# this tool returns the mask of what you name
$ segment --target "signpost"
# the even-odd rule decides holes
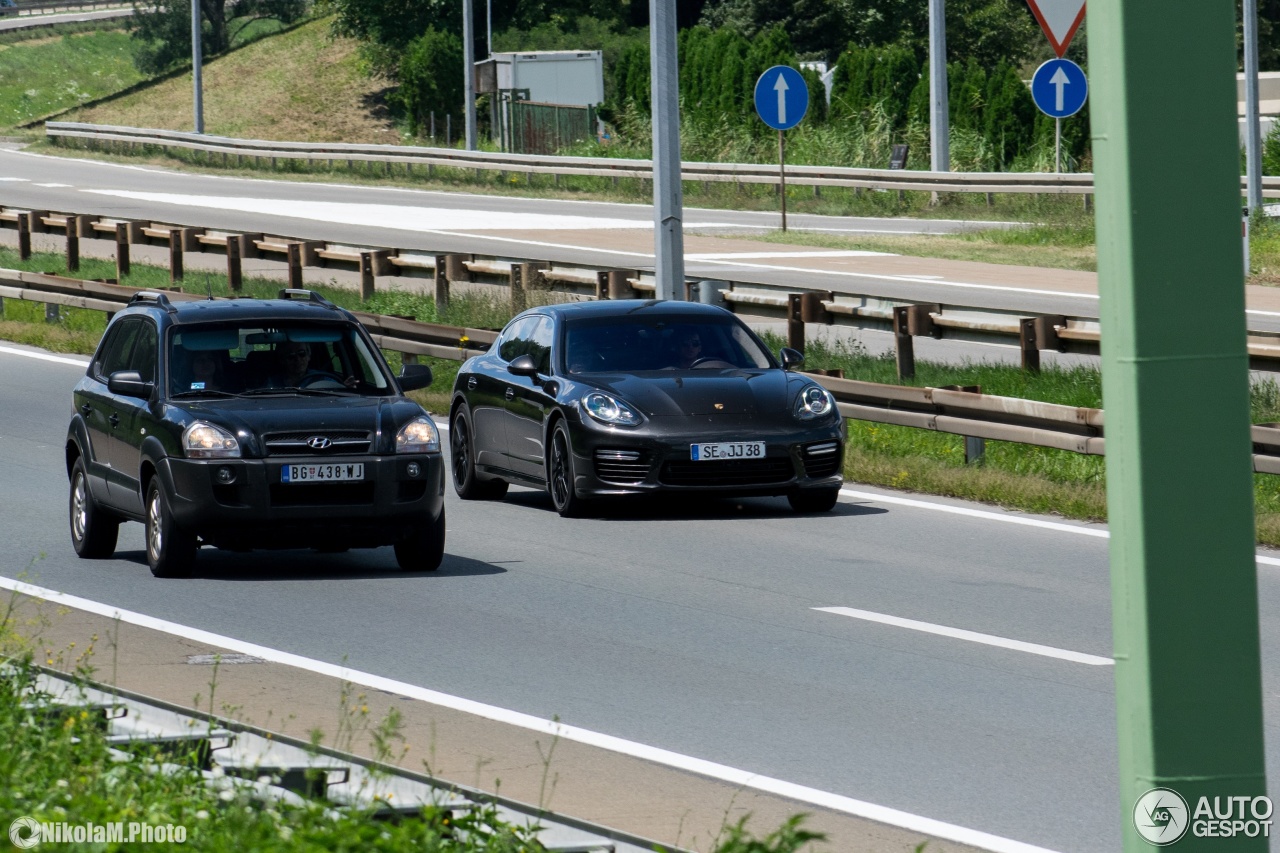
[[[1055,171],[1060,171],[1061,119],[1076,114],[1084,105],[1088,96],[1088,83],[1083,70],[1075,62],[1060,58],[1047,61],[1038,68],[1032,77],[1031,93],[1036,106],[1048,116],[1055,118]]]
[[[1064,56],[1085,15],[1085,0],[1027,0],[1030,8],[1048,38],[1055,53],[1059,58]]]
[[[778,131],[780,170],[780,187],[782,222],[782,231],[787,231],[786,213],[785,152],[784,132],[798,125],[807,112],[809,97],[807,85],[799,71],[788,66],[773,66],[765,71],[757,81],[754,92],[754,101],[757,113],[765,124]]]

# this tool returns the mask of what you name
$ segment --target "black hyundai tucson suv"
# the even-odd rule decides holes
[[[138,293],[112,320],[83,378],[77,383],[66,445],[71,539],[80,558],[104,558],[114,553],[120,522],[130,520],[144,523],[147,559],[154,576],[189,577],[201,544],[223,549],[308,548],[325,551],[392,545],[401,569],[432,572],[441,564],[445,539],[444,480],[439,433],[428,412],[402,394],[431,384],[429,367],[409,364],[395,377],[374,342],[353,315],[308,290],[283,290],[278,299],[172,301],[160,293]]]

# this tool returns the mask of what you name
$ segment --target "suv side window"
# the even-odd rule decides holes
[[[99,356],[92,366],[93,377],[104,383],[113,372],[130,369],[129,358],[137,339],[142,329],[143,321],[139,318],[129,318],[123,320],[112,329],[99,352]]]
[[[140,375],[143,381],[157,382],[156,372],[158,356],[158,334],[154,324],[144,320],[140,323],[141,329],[138,335],[127,369],[136,370]]]

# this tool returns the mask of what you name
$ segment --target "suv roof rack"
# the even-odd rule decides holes
[[[292,288],[288,288],[279,290],[278,298],[284,300],[289,300],[296,297],[306,297],[309,302],[320,305],[324,307],[336,310],[337,306],[317,292],[308,289]]]
[[[165,294],[157,292],[146,291],[142,291],[134,294],[130,300],[129,305],[141,303],[151,303],[163,308],[170,313],[176,313],[176,309]]]

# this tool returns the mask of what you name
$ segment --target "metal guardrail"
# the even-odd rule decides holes
[[[491,805],[506,824],[530,829],[547,853],[650,853],[661,850],[683,853],[687,851],[486,792],[314,744],[279,733],[189,709],[87,679],[73,679],[44,666],[32,666],[37,673],[31,696],[45,696],[43,701],[27,705],[37,720],[58,726],[69,713],[86,713],[100,726],[114,761],[134,761],[138,749],[163,772],[166,765],[192,767],[212,787],[233,791],[260,802],[300,804],[310,799],[335,812],[345,809],[367,810],[373,820],[412,818],[428,807],[456,813]],[[0,677],[12,677],[14,670],[10,666]]]
[[[1105,455],[1103,410],[982,394],[972,389],[899,386],[846,379],[814,372],[813,377],[835,394],[841,413],[847,418],[942,432],[979,440],[998,440],[1065,450],[1088,455]],[[494,331],[441,325],[354,311],[381,348],[413,357],[424,355],[461,361],[487,348],[497,339]],[[0,269],[0,309],[5,297],[110,312],[121,309],[138,289],[109,283]],[[1253,425],[1254,471],[1280,475],[1280,424]],[[174,300],[200,300],[208,297],[175,292],[168,295]]]
[[[0,19],[18,17],[35,16],[67,11],[81,11],[85,9],[107,9],[112,8],[131,9],[131,4],[120,0],[30,0],[24,0],[16,5],[0,7]]]
[[[652,160],[513,154],[411,146],[289,142],[241,139],[164,130],[65,122],[46,122],[45,129],[47,138],[176,148],[222,155],[226,164],[234,154],[240,164],[244,158],[299,160],[314,162],[355,161],[418,166],[536,174],[652,179]],[[1086,194],[1094,193],[1092,173],[1020,173],[1004,172],[970,173],[787,165],[786,181],[794,185],[935,192]],[[776,165],[682,162],[683,181],[777,184],[779,175]],[[1280,177],[1263,177],[1263,195],[1280,199]]]
[[[78,270],[80,239],[114,240],[118,281],[129,272],[132,245],[151,245],[168,250],[171,280],[183,279],[187,254],[209,254],[225,257],[229,289],[240,290],[245,260],[283,263],[290,287],[305,287],[305,269],[340,269],[358,273],[363,300],[374,294],[378,278],[430,279],[438,309],[447,306],[452,284],[492,284],[508,290],[512,312],[522,310],[529,300],[549,291],[571,298],[626,298],[651,296],[656,289],[652,271],[606,269],[553,260],[533,260],[471,254],[440,254],[381,247],[362,247],[256,233],[241,233],[144,221],[119,220],[108,217],[0,207],[0,228],[17,229],[19,257],[30,258],[32,234],[49,233],[64,236],[68,270]],[[914,337],[1018,346],[1024,369],[1039,370],[1041,350],[1098,356],[1101,329],[1096,318],[974,308],[960,304],[915,303],[877,295],[813,290],[797,293],[795,287],[750,280],[686,281],[686,297],[711,301],[739,314],[787,321],[789,345],[803,351],[806,323],[890,332],[894,335],[899,377],[914,376]],[[1249,355],[1253,369],[1280,371],[1280,332],[1249,331]]]

